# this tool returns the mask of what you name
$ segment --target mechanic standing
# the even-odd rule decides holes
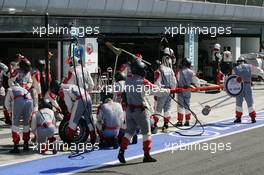
[[[20,152],[19,147],[18,149],[20,139],[19,130],[20,119],[22,118],[23,120],[23,136],[24,144],[23,148],[24,150],[28,150],[28,142],[30,138],[30,122],[29,124],[32,115],[33,109],[33,102],[30,93],[24,88],[16,84],[15,84],[8,89],[5,101],[5,106],[8,112],[12,119],[12,127],[11,127],[14,146],[13,150],[10,151],[10,153],[18,153]]]
[[[162,61],[159,69],[158,69],[154,72],[155,84],[161,88],[168,88],[166,89],[176,88],[176,78],[173,69],[170,67],[172,66],[171,61],[172,59],[168,56],[163,56],[162,59]],[[159,114],[161,115],[163,111],[164,113],[164,124],[162,130],[164,132],[168,132],[168,124],[171,118],[171,99],[170,94],[166,94],[166,95],[160,97],[156,97],[157,101],[156,105],[155,114]],[[155,129],[157,127],[157,123],[159,119],[156,115],[153,115],[153,118],[155,122],[154,125]]]
[[[194,71],[190,69],[191,67],[191,62],[186,58],[185,57],[182,61],[182,67],[179,71],[177,75],[178,81],[178,88],[187,88],[195,86],[199,86],[199,79],[196,75]],[[191,118],[191,113],[189,109],[190,107],[191,92],[182,92],[178,93],[178,121],[176,124],[176,126],[183,126],[183,118],[185,113],[185,121],[184,126],[188,126],[190,125],[189,122]]]
[[[233,73],[239,76],[244,84],[244,88],[242,92],[237,96],[236,97],[236,118],[234,122],[235,123],[241,123],[241,118],[243,114],[243,107],[242,109],[243,102],[245,98],[248,108],[249,115],[253,124],[254,123],[256,122],[256,112],[255,112],[253,99],[251,86],[252,80],[251,82],[252,74],[255,74],[263,78],[261,79],[264,80],[264,75],[263,70],[255,66],[248,64],[246,64],[246,59],[245,61],[244,57],[239,57],[239,59],[237,61],[237,66],[233,68]]]
[[[124,158],[124,153],[136,131],[139,127],[143,136],[143,145],[144,155],[143,162],[154,162],[157,160],[150,156],[151,145],[152,143],[151,139],[151,135],[150,116],[147,116],[147,112],[148,108],[147,104],[145,97],[147,95],[151,95],[162,96],[170,93],[176,93],[172,90],[160,88],[159,87],[151,83],[145,78],[147,71],[146,72],[147,66],[142,62],[138,60],[131,64],[131,71],[132,75],[126,79],[126,83],[125,90],[127,102],[126,112],[127,116],[127,126],[126,130],[125,135],[122,139],[119,152],[118,154],[118,158],[121,163],[126,163],[125,156]]]
[[[222,61],[221,49],[221,45],[217,43],[214,46],[212,53],[212,57],[213,69],[213,77],[214,81],[218,86],[220,83],[220,82],[222,75],[220,65],[221,59]]]
[[[228,47],[224,49],[225,51],[223,53],[223,58],[221,67],[222,71],[225,76],[230,75],[232,73],[233,63],[233,56],[231,51],[231,47]]]

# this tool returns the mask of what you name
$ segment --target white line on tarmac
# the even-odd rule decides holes
[[[263,125],[259,125],[254,127],[241,130],[235,132],[213,137],[190,143],[184,144],[177,146],[174,147],[174,149],[177,149],[181,147],[199,143],[227,136],[242,132],[258,128],[264,126],[264,123]],[[108,162],[104,164],[88,168],[81,169],[66,173],[61,173],[58,175],[68,175],[80,172],[82,171],[94,169],[102,167],[119,163],[119,162],[117,159],[116,161]],[[0,165],[0,167],[11,165],[19,163],[23,163],[28,161],[37,160],[45,158],[49,158],[46,156],[42,156],[44,157],[40,157],[28,160],[20,160],[4,164]],[[203,124],[211,124],[216,122],[220,122],[226,120],[231,119],[233,118],[229,117],[227,118],[223,118],[218,120],[212,121]],[[168,148],[166,149],[159,150],[157,151],[151,152],[152,155],[165,152],[171,150]],[[127,158],[126,159],[127,161],[135,159],[142,157],[142,155],[137,155],[139,156],[135,156]],[[58,155],[49,155],[49,157],[57,156],[61,156],[57,154]],[[257,114],[259,113],[263,113],[264,111],[263,109],[262,111],[258,111]],[[154,135],[158,135],[163,134],[165,133],[158,133]],[[64,153],[60,154],[62,155],[68,153],[66,152]]]

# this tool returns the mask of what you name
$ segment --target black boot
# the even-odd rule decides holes
[[[13,149],[9,151],[9,153],[13,153],[17,154],[21,152],[20,151],[18,147],[18,145],[14,145]]]
[[[184,125],[183,124],[182,121],[178,121],[176,124],[176,126],[180,127]]]
[[[169,129],[168,122],[164,122],[164,124],[162,128],[162,132],[166,132],[165,133],[169,132],[168,127]]]
[[[98,143],[99,148],[104,148],[106,144],[104,140],[105,139],[100,139],[99,144]]]
[[[241,118],[236,118],[234,121],[234,123],[241,123]]]
[[[151,133],[153,134],[157,134],[158,130],[157,124],[155,124],[151,126]]]
[[[256,119],[254,118],[252,118],[251,121],[252,123],[256,123]]]
[[[131,145],[132,144],[137,144],[138,138],[137,134],[135,134],[132,139]]]
[[[156,162],[157,160],[151,157],[149,153],[145,153],[144,155],[143,162]]]
[[[190,126],[190,125],[189,121],[185,121],[184,126]]]
[[[29,150],[29,146],[28,142],[24,142],[23,149],[24,151],[28,151]]]
[[[5,118],[5,124],[10,125],[12,125],[12,121],[8,118]]]
[[[121,149],[120,148],[118,155],[118,159],[120,163],[126,163],[126,161],[124,157],[124,153],[125,151]]]
[[[58,151],[55,149],[53,149],[52,152],[53,155],[57,154]]]

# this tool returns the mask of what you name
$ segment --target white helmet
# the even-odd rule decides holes
[[[167,47],[164,49],[164,54],[166,54],[172,57],[174,56],[174,52],[171,48]]]
[[[244,56],[240,56],[237,61],[237,64],[246,63],[245,57]]]
[[[172,68],[172,59],[168,56],[163,56],[162,59],[162,63],[164,66]]]
[[[220,51],[221,45],[217,43],[214,45],[214,50]]]

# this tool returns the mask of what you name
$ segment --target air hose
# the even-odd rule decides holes
[[[191,126],[187,128],[182,128],[176,125],[169,121],[170,124],[174,127],[180,130],[182,130],[184,131],[193,129],[198,123],[202,129],[202,131],[200,133],[196,134],[184,134],[178,131],[176,131],[174,132],[182,136],[202,136],[205,131],[204,126],[198,118],[196,114],[189,106],[186,102],[184,98],[183,103],[185,104],[182,104],[176,100],[174,98],[170,93],[170,98],[178,105],[190,111],[191,113],[195,119],[195,123]],[[168,40],[165,38],[167,37],[163,37],[160,42],[159,48],[160,47],[161,49],[161,44],[163,40],[167,43],[169,48],[170,48],[169,44]],[[161,69],[161,75],[163,80],[168,83],[168,81],[165,76]],[[179,85],[179,81],[177,75],[175,75],[178,86]],[[166,117],[160,114],[153,114],[156,115],[160,116],[164,118]],[[172,51],[169,49],[170,53]]]

